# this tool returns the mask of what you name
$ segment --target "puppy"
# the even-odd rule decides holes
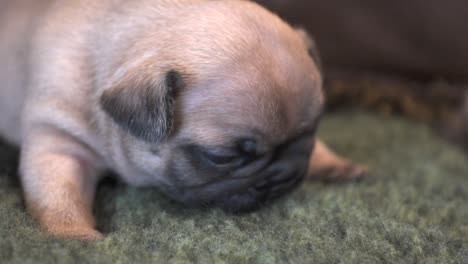
[[[137,186],[156,186],[173,199],[194,206],[218,206],[228,211],[250,211],[290,191],[299,185],[304,177],[313,178],[329,175],[334,180],[360,177],[366,169],[338,157],[322,143],[316,142],[315,135],[323,107],[322,79],[316,59],[307,54],[316,54],[311,40],[302,30],[295,30],[277,17],[254,3],[236,0],[217,1],[197,0],[100,0],[79,0],[59,1],[17,0],[3,2],[0,25],[1,84],[0,89],[0,130],[7,139],[21,146],[20,172],[27,208],[47,232],[57,236],[86,239],[98,239],[103,236],[95,229],[92,206],[96,185],[103,170],[113,169],[126,183]]]

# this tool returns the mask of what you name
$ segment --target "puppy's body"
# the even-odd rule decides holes
[[[0,55],[7,60],[0,75],[7,82],[0,86],[0,130],[7,139],[21,145],[20,171],[27,205],[30,211],[50,233],[72,237],[99,238],[91,212],[96,183],[102,170],[113,169],[127,182],[136,185],[156,185],[173,198],[189,204],[215,204],[230,210],[248,210],[287,192],[298,185],[312,163],[309,175],[334,168],[342,175],[355,176],[361,174],[362,170],[337,157],[321,143],[317,144],[313,157],[309,159],[315,141],[314,135],[323,102],[321,79],[316,63],[307,55],[307,43],[301,34],[261,7],[246,1],[165,0],[41,1],[8,2],[2,17],[6,22],[1,29]]]
[[[46,1],[1,1],[0,6],[0,45],[0,78],[2,81],[0,92],[0,111],[1,115],[0,122],[0,130],[6,138],[15,143],[20,143],[20,115],[25,97],[28,78],[29,66],[29,45],[31,38],[31,34],[34,29],[33,25],[38,17],[39,13],[43,12],[42,8],[46,6]],[[39,2],[43,2],[35,6]]]

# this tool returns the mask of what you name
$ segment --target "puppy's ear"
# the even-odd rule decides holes
[[[319,51],[317,45],[315,41],[310,35],[307,31],[300,27],[295,29],[297,32],[306,44],[307,45],[309,54],[316,64],[319,70],[322,72],[322,64]]]
[[[173,126],[174,104],[177,94],[184,87],[184,82],[181,75],[176,70],[171,70],[164,74],[159,82],[155,82],[150,80],[136,80],[128,78],[102,94],[100,98],[100,103],[103,110],[123,129],[127,131],[134,136],[140,139],[154,143],[160,142],[166,139],[171,133]]]

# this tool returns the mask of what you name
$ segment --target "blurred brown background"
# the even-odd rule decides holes
[[[315,37],[321,52],[326,68],[350,68],[366,70],[397,73],[426,78],[434,76],[442,77],[451,80],[468,80],[468,2],[464,0],[396,0],[392,1],[374,0],[259,0],[258,2],[277,13],[294,25],[302,25]]]
[[[329,110],[346,109],[350,107],[379,112],[390,115],[402,115],[416,121],[424,122],[431,125],[444,136],[459,145],[468,146],[468,0],[396,0],[392,1],[374,0],[258,0],[257,2],[270,9],[295,26],[304,27],[314,38],[318,45],[325,71],[325,87]]]

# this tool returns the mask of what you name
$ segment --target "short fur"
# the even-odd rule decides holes
[[[254,3],[237,0],[216,1],[198,0],[103,0],[99,1],[83,0],[58,1],[16,0],[5,3],[0,26],[0,73],[4,81],[0,86],[0,130],[7,139],[21,145],[20,172],[27,207],[43,228],[54,235],[97,240],[103,236],[95,229],[91,208],[96,185],[103,170],[113,170],[127,183],[140,186],[155,185],[174,199],[193,205],[217,205],[229,210],[251,210],[294,189],[306,175],[312,178],[324,171],[337,171],[333,177],[351,179],[361,176],[365,169],[343,160],[319,142],[311,160],[317,124],[323,106],[322,79],[316,63],[307,55],[308,48],[303,32],[299,33],[277,17]],[[250,140],[257,149],[254,157],[240,153],[236,144]],[[222,155],[219,160],[233,161],[219,165],[212,155]],[[214,149],[215,153],[206,154],[203,150]]]

